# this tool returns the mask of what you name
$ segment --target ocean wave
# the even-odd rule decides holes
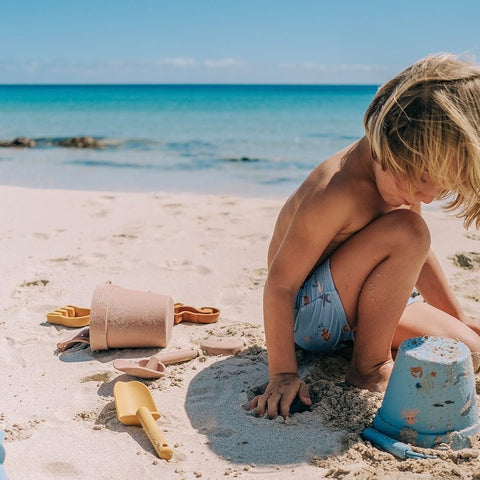
[[[166,158],[153,160],[136,160],[132,161],[112,160],[103,158],[79,158],[64,160],[61,163],[65,165],[70,165],[82,167],[97,168],[148,170],[167,171],[204,170],[213,169],[217,170],[248,171],[266,171],[270,172],[287,169],[293,171],[305,171],[307,167],[303,163],[295,161],[240,156],[240,157],[223,158],[197,157],[186,160],[182,157]]]
[[[293,182],[298,182],[299,185],[301,178],[294,177],[290,176],[283,176],[281,177],[270,178],[262,180],[258,182],[262,185],[269,186],[283,184],[289,184]]]
[[[83,159],[64,160],[62,164],[82,167],[97,168],[101,169],[103,168],[125,170],[125,169],[140,170],[171,171],[183,171],[200,170],[215,169],[218,165],[214,161],[208,160],[198,159],[187,162],[179,160],[171,160],[155,162],[141,162],[125,161],[98,159],[93,159],[81,158]]]
[[[85,159],[76,159],[74,160],[69,160],[62,162],[65,165],[72,165],[86,167],[114,168],[121,169],[152,169],[156,168],[155,165],[147,164],[139,164],[131,162],[123,162],[103,160]]]

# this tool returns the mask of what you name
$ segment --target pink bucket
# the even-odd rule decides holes
[[[107,282],[96,287],[92,298],[90,318],[90,346],[92,350],[105,350],[111,348],[150,347],[166,347],[171,337],[174,320],[174,306],[173,299],[169,296],[126,289]]]

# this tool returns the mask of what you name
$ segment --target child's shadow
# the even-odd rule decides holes
[[[338,453],[345,449],[342,441],[346,432],[325,422],[316,409],[321,407],[321,400],[313,399],[315,403],[310,410],[294,414],[285,422],[281,416],[276,420],[261,418],[248,410],[248,402],[261,391],[268,376],[267,367],[260,357],[258,349],[253,348],[231,357],[221,360],[204,369],[191,380],[187,394],[185,408],[193,427],[208,437],[210,447],[215,453],[236,463],[273,464],[293,464],[309,462],[314,455],[323,457]],[[307,360],[300,363],[302,371],[310,369],[319,358],[318,356],[313,360]]]

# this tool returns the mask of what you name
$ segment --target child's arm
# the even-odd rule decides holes
[[[250,408],[255,408],[261,416],[267,411],[271,418],[275,418],[279,412],[283,417],[288,417],[290,406],[297,394],[305,404],[311,404],[306,385],[299,379],[294,344],[294,303],[299,289],[312,269],[337,233],[345,226],[348,208],[344,208],[345,192],[327,190],[320,194],[309,194],[302,202],[295,214],[279,248],[271,263],[264,291],[264,320],[268,357],[270,381],[264,394],[257,397],[250,403]]]
[[[457,298],[453,293],[438,260],[433,252],[434,251],[430,251],[417,282],[417,288],[427,303],[457,318],[464,323],[476,333],[480,336],[480,321],[469,317],[464,312]]]
[[[420,273],[416,286],[419,291],[427,303],[457,318],[472,328],[480,335],[480,324],[466,316],[457,298],[453,293],[443,270],[434,252],[430,250],[424,265]],[[421,209],[419,205],[411,208],[421,215]]]
[[[425,299],[427,303],[457,318],[464,323],[476,333],[480,336],[480,320],[471,318],[464,313],[460,304],[450,287],[443,271],[433,251],[430,251],[421,273],[417,282],[417,288]]]
[[[417,282],[417,288],[427,303],[465,322],[467,318],[462,309],[458,300],[453,293],[448,283],[447,279],[437,258],[432,250],[430,250]]]

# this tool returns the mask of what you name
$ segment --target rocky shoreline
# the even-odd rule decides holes
[[[46,144],[50,145],[70,148],[95,149],[105,148],[105,143],[98,139],[88,136],[79,136],[77,137],[61,138],[48,140],[48,142],[26,137],[18,137],[11,140],[0,140],[0,147],[9,148],[33,148],[39,146],[43,146]]]

